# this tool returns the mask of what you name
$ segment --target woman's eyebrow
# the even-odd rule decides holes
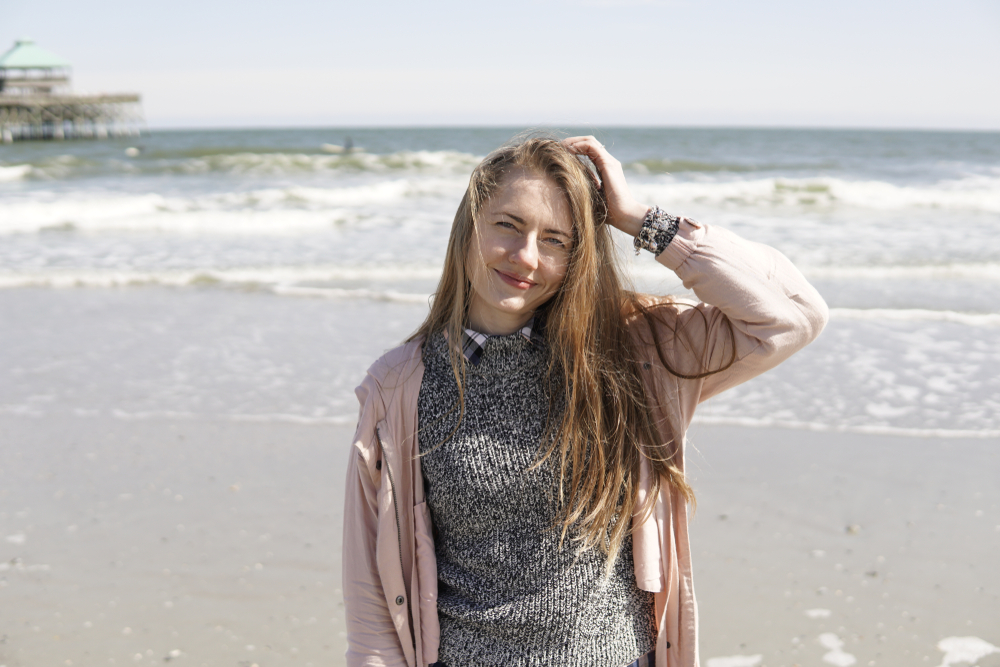
[[[500,214],[502,216],[508,217],[514,220],[520,224],[525,225],[527,224],[524,219],[518,216],[505,211],[501,211]]]
[[[527,225],[526,221],[522,218],[506,211],[501,211],[500,215],[506,217],[510,218],[522,225]],[[571,235],[562,230],[554,228],[547,228],[542,231],[548,234],[556,234],[570,239]]]

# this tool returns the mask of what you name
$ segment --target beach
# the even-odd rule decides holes
[[[451,217],[474,163],[517,130],[498,128],[367,129],[158,132],[139,139],[10,145],[0,153],[0,478],[0,667],[47,665],[341,665],[345,646],[340,562],[344,467],[358,410],[353,391],[374,359],[406,338],[420,323],[437,280]],[[831,320],[821,338],[779,368],[702,404],[689,436],[687,469],[699,501],[691,526],[704,667],[1000,664],[1000,575],[993,565],[1000,543],[1000,133],[640,129],[611,130],[600,137],[623,162],[632,188],[643,199],[778,248],[800,267],[831,306]],[[638,290],[692,297],[673,276],[622,241],[622,263]],[[333,153],[327,147],[349,135],[360,151]]]
[[[137,421],[76,417],[53,420],[0,417],[0,436],[5,444],[0,521],[4,535],[0,622],[5,638],[0,650],[5,665],[161,664],[167,660],[193,665],[343,665],[344,611],[340,586],[341,520],[344,464],[353,430],[347,427],[168,420]],[[699,505],[692,526],[704,664],[820,665],[839,641],[842,649],[825,663],[872,665],[944,664],[937,643],[950,637],[978,637],[995,643],[1000,602],[1000,575],[992,563],[1000,545],[1000,449],[996,441],[805,433],[787,430],[705,426],[692,429],[690,465]],[[979,660],[982,667],[1000,664],[1000,653]]]

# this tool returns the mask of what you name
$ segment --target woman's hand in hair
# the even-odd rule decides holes
[[[605,147],[594,136],[577,136],[563,140],[563,145],[573,153],[588,157],[596,167],[600,175],[604,192],[608,205],[608,222],[618,229],[632,236],[638,234],[649,207],[638,202],[632,195],[627,184],[621,163],[609,153]]]

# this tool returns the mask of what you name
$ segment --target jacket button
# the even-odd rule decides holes
[[[375,465],[375,466],[377,470],[381,470],[382,466],[382,461],[378,459]]]
[[[666,643],[665,641],[665,646],[667,649],[671,648],[671,644],[668,640]]]
[[[403,605],[405,601],[404,597],[400,595],[396,597],[395,602],[397,606],[399,606]]]

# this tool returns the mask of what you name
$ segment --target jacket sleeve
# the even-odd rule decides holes
[[[347,464],[346,494],[344,506],[342,554],[342,585],[345,605],[348,647],[346,657],[347,667],[403,667],[407,665],[397,631],[389,613],[377,565],[378,501],[380,479],[375,471],[375,429],[378,419],[375,403],[377,392],[369,375],[363,384],[356,390],[361,406],[358,426]]]
[[[823,299],[784,255],[769,246],[748,241],[724,229],[700,224],[688,219],[682,219],[676,236],[656,260],[675,271],[687,289],[692,289],[701,302],[693,307],[679,308],[673,329],[672,364],[681,373],[696,374],[729,366],[694,383],[698,403],[776,366],[817,337],[828,320],[828,309]]]

